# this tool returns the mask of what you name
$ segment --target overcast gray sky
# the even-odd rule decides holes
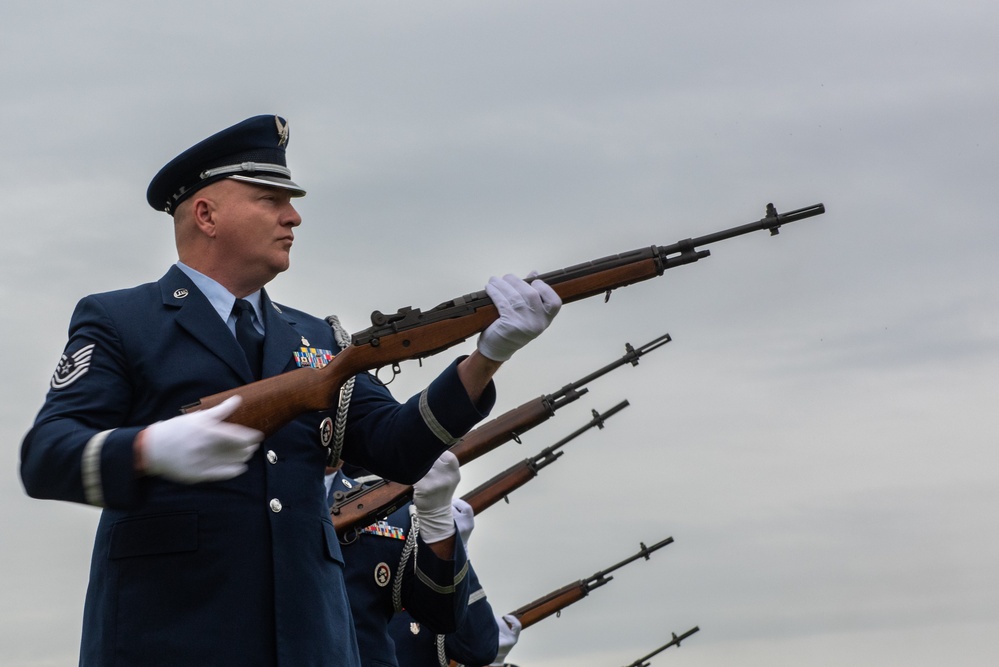
[[[507,364],[498,379],[498,413],[569,383],[666,331],[675,340],[640,363],[593,383],[589,394],[525,437],[465,467],[461,492],[567,434],[626,397],[632,406],[578,441],[534,482],[479,517],[470,550],[496,611],[508,611],[669,535],[676,543],[629,567],[577,605],[525,631],[509,659],[523,667],[624,666],[697,624],[702,630],[652,663],[702,667],[800,665],[995,665],[999,656],[999,456],[996,452],[999,301],[994,193],[999,149],[998,4],[982,1],[698,2],[203,2],[131,3],[10,0],[0,7],[0,210],[7,232],[0,250],[4,379],[0,419],[7,464],[0,482],[3,516],[0,534],[0,666],[75,665],[96,509],[26,498],[17,475],[18,445],[43,399],[75,302],[85,294],[157,280],[174,259],[170,218],[146,207],[144,189],[161,165],[197,140],[252,115],[275,112],[291,122],[289,164],[307,190],[291,268],[268,288],[276,300],[322,315],[337,313],[352,332],[365,327],[372,309],[423,308],[480,288],[492,274],[542,272],[639,247],[666,243],[759,219],[768,201],[783,211],[824,202],[827,214],[786,227],[777,238],[760,233],[713,246],[711,257],[649,282],[567,306],[550,331]],[[416,391],[469,342],[420,365],[407,363],[393,388],[401,398]]]

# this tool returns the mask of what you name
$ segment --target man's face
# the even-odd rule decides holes
[[[272,188],[226,179],[212,185],[212,197],[216,203],[216,242],[227,266],[248,280],[263,285],[290,266],[290,251],[294,238],[293,230],[301,223],[301,217],[292,205],[289,192],[279,188]]]

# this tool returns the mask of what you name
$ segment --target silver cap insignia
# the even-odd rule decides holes
[[[275,116],[275,122],[278,134],[279,135],[278,146],[284,146],[288,143],[289,137],[289,130],[287,122],[282,122],[281,118]]]

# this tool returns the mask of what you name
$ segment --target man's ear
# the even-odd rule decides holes
[[[216,234],[216,217],[217,205],[215,201],[207,197],[198,197],[191,202],[192,217],[199,230],[208,237],[214,238]]]

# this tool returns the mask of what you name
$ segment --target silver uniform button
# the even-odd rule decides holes
[[[277,453],[272,450],[267,450],[266,457],[269,463],[274,464],[277,462],[278,458]]]
[[[272,512],[276,513],[282,511],[282,505],[279,499],[275,498],[270,501],[269,505]]]

